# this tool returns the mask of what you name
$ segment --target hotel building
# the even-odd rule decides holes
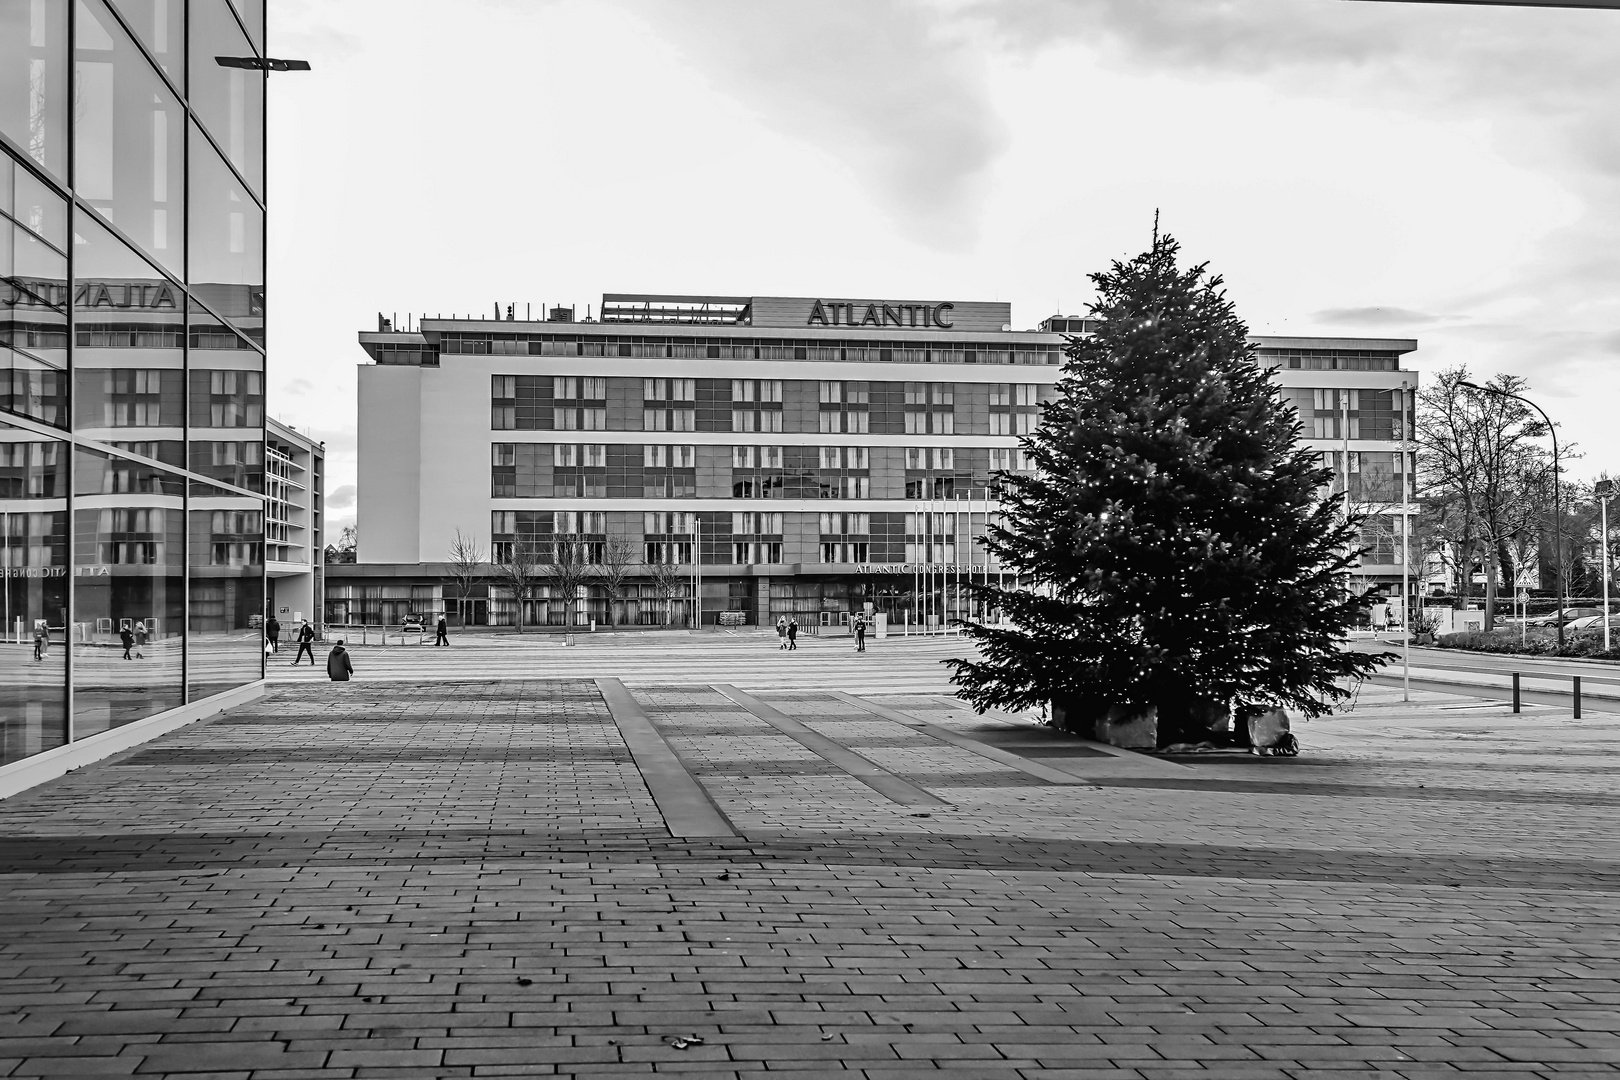
[[[263,685],[259,624],[264,594],[264,72],[217,61],[262,58],[266,22],[262,0],[190,0],[190,4],[101,0],[0,2],[0,544],[5,590],[0,662],[0,795],[167,724],[203,714]]]
[[[1007,303],[608,294],[596,320],[575,321],[573,309],[552,309],[539,320],[439,318],[359,334],[371,362],[359,368],[357,563],[329,569],[325,616],[331,624],[399,624],[407,614],[447,614],[453,623],[511,625],[520,603],[496,576],[458,586],[444,564],[459,534],[495,561],[526,551],[543,561],[559,535],[600,561],[618,548],[635,554],[612,619],[647,624],[691,619],[695,587],[702,622],[835,624],[862,610],[886,613],[892,624],[933,624],[965,611],[956,586],[970,573],[995,573],[980,546],[996,471],[1025,468],[1017,439],[1036,425],[1070,337],[1088,332],[1087,319],[1051,318],[1034,330],[1014,331]],[[1398,367],[1414,340],[1258,338],[1259,361],[1273,366],[1304,421],[1306,439],[1349,485],[1351,499],[1378,499],[1363,583],[1399,581],[1390,481],[1411,475],[1398,432],[1415,375]],[[522,614],[525,625],[561,623],[565,606],[541,573]],[[576,621],[609,622],[609,597],[595,583],[576,607]],[[671,561],[690,570],[684,577],[655,571]]]
[[[324,444],[271,417],[266,422],[265,471],[265,537],[266,611],[284,625],[283,638],[290,638],[299,621],[306,618],[319,627],[322,609],[325,536],[323,510],[325,451]]]

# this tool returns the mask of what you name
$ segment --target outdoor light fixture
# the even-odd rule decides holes
[[[1554,510],[1555,520],[1555,553],[1558,559],[1557,584],[1557,609],[1555,616],[1558,644],[1561,649],[1565,643],[1565,630],[1564,557],[1562,549],[1563,522],[1561,512],[1559,473],[1559,454],[1555,428],[1545,412],[1527,398],[1495,388],[1460,380],[1455,384],[1461,388],[1517,400],[1535,409],[1548,425],[1553,447]],[[1607,610],[1603,618],[1607,628]]]
[[[305,71],[312,69],[308,61],[270,58],[217,56],[216,61],[219,66],[252,70],[277,71]]]

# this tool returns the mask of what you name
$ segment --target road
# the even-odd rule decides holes
[[[1581,677],[1583,711],[1620,711],[1620,663],[1509,656],[1415,647],[1410,651],[1410,677],[1413,688],[1448,690],[1465,688],[1478,696],[1500,700],[1511,699],[1513,673],[1520,674],[1522,701],[1568,707],[1572,704],[1573,677]],[[1379,641],[1360,639],[1352,647],[1362,651],[1400,651],[1399,639]],[[1401,685],[1402,664],[1398,658],[1372,680],[1381,685]]]

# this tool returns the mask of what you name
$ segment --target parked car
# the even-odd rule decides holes
[[[1603,624],[1603,617],[1600,613],[1577,619],[1568,623],[1566,628],[1572,631],[1592,630],[1601,631]],[[1620,628],[1620,614],[1609,615],[1609,625],[1611,632]]]
[[[1602,609],[1595,607],[1566,607],[1560,612],[1556,612],[1528,620],[1526,625],[1554,627],[1562,623],[1568,628],[1574,620],[1603,615]]]

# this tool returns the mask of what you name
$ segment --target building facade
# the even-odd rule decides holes
[[[570,608],[575,623],[774,622],[784,614],[812,624],[841,623],[857,610],[886,613],[892,624],[933,625],[970,612],[960,587],[969,576],[998,573],[977,542],[994,512],[992,474],[1026,467],[1017,438],[1034,429],[1070,336],[1088,332],[1085,319],[1050,318],[1036,331],[1013,331],[1007,303],[609,294],[598,321],[575,321],[569,308],[543,312],[543,320],[427,318],[409,332],[381,324],[359,340],[373,362],[359,367],[358,549],[356,565],[330,568],[326,616],[332,624],[397,624],[410,614],[497,625],[561,623]],[[1400,383],[1416,379],[1398,366],[1413,340],[1264,338],[1256,343],[1305,419],[1305,438],[1348,478],[1353,499],[1378,494],[1369,477],[1411,472],[1396,462]],[[597,564],[627,561],[622,589],[589,584],[576,604],[566,604],[545,565],[560,541]],[[495,573],[457,575],[446,564],[459,538],[489,563],[536,561],[531,589]],[[1368,561],[1366,583],[1400,578],[1398,563]]]
[[[0,646],[0,767],[260,679],[264,561],[264,74],[215,59],[263,57],[265,22],[263,0],[190,0],[190,4],[103,0],[0,2],[0,434],[0,564],[4,570],[4,639]]]
[[[272,418],[267,420],[265,455],[265,534],[266,614],[291,627],[306,619],[319,625],[323,604],[325,534],[323,508],[325,465],[324,444]]]

